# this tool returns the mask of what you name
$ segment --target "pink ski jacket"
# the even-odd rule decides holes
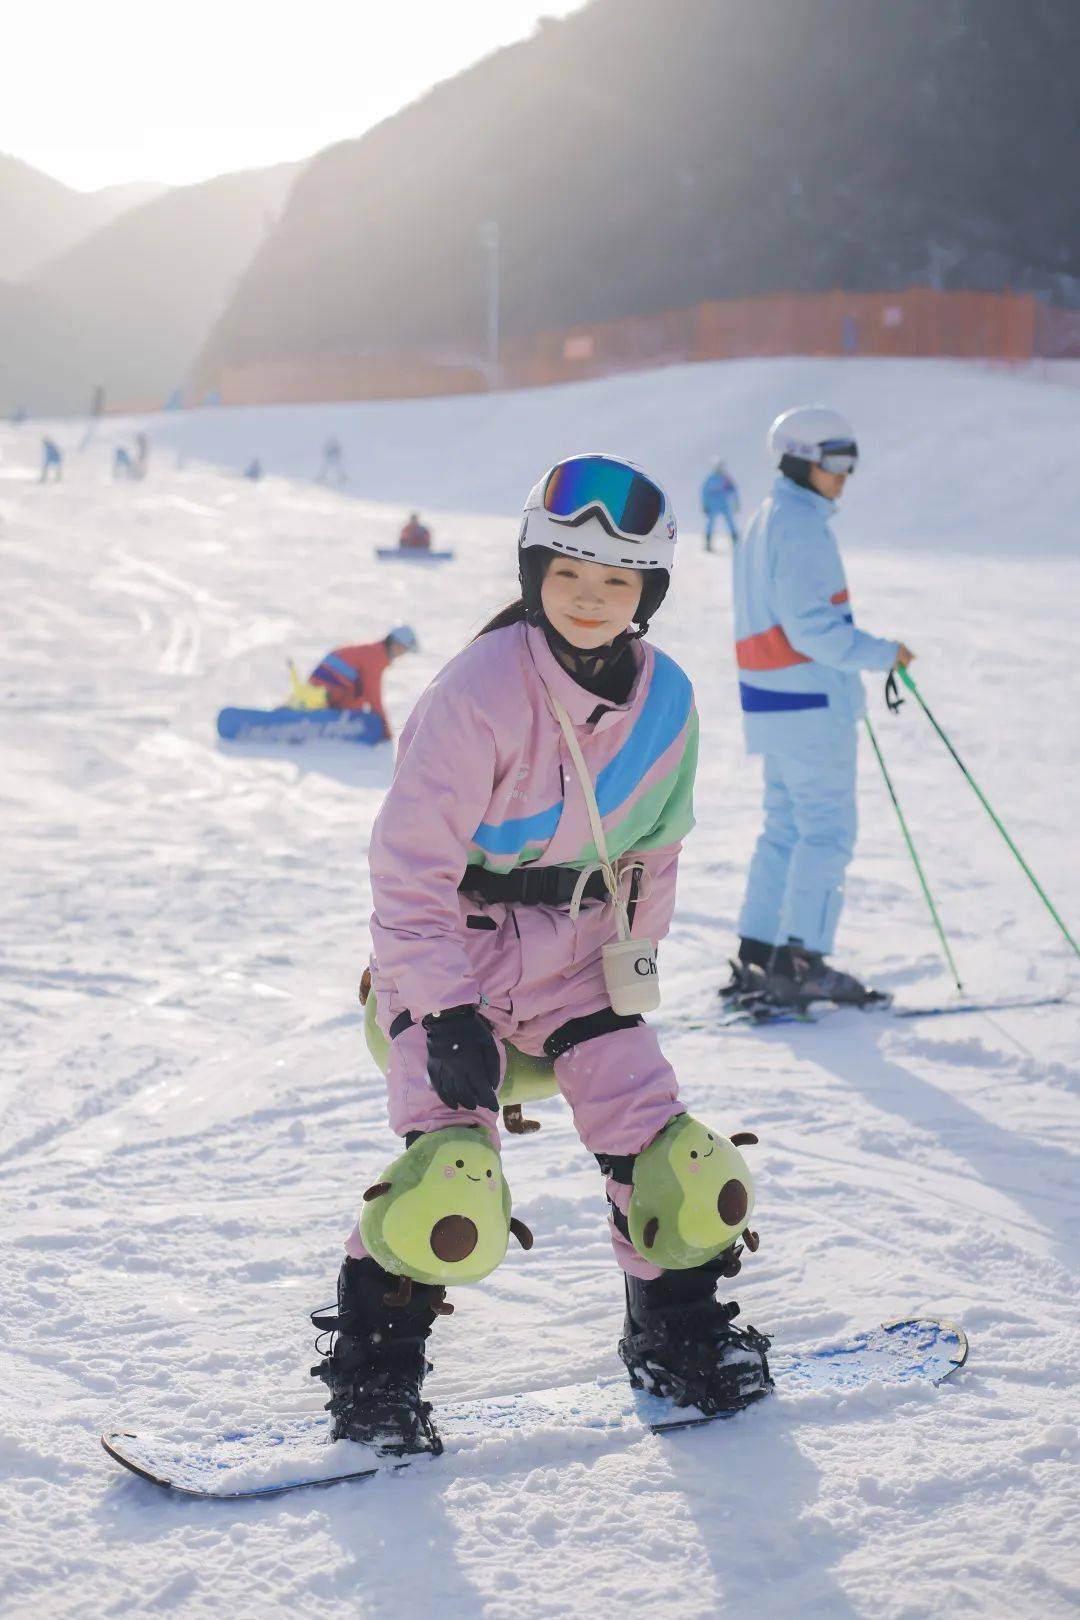
[[[583,690],[556,659],[540,629],[519,624],[483,635],[449,662],[419,700],[402,733],[393,780],[373,826],[369,855],[374,910],[371,921],[376,983],[418,1019],[431,1012],[480,1000],[465,921],[485,912],[500,932],[511,910],[526,976],[533,984],[582,963],[617,935],[611,904],[586,904],[574,921],[566,908],[486,905],[457,891],[467,865],[507,872],[526,863],[584,868],[596,859],[585,798],[547,692],[555,693],[569,715],[591,775],[611,860],[632,853],[644,868],[632,933],[659,943],[671,923],[680,842],[692,825],[698,727],[691,682],[675,662],[646,642],[638,642],[639,673],[626,704],[612,705]]]

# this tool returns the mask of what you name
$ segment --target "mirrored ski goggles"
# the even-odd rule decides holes
[[[582,457],[560,465],[549,475],[543,496],[543,508],[554,517],[570,521],[598,505],[619,535],[630,538],[641,538],[653,534],[667,504],[662,491],[648,479],[625,464],[598,457]]]
[[[818,463],[825,472],[849,475],[854,472],[858,458],[857,444],[851,440],[826,440],[821,442]]]

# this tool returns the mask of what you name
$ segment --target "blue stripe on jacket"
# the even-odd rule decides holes
[[[803,710],[829,707],[829,697],[823,693],[814,693],[768,690],[740,681],[739,685],[742,710],[747,713]]]
[[[640,714],[626,742],[600,772],[594,785],[601,817],[609,816],[625,802],[655,763],[674,742],[685,725],[691,711],[692,689],[689,679],[673,659],[654,649],[654,666],[650,688]],[[528,817],[512,818],[497,824],[481,823],[473,836],[473,842],[487,853],[501,855],[516,853],[531,842],[546,842],[553,836],[563,809],[563,800]]]
[[[357,671],[348,664],[335,653],[330,653],[322,661],[314,673],[314,677],[324,680],[333,685],[344,685],[350,687],[357,683]]]

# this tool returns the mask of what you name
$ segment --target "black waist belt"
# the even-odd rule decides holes
[[[530,865],[502,874],[475,866],[468,866],[459,885],[459,890],[479,897],[487,903],[557,906],[569,906],[581,874],[580,868]],[[582,900],[604,900],[608,895],[602,871],[593,871],[583,887]]]

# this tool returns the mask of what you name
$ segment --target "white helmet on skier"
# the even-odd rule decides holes
[[[842,413],[822,405],[794,407],[784,412],[773,421],[768,434],[768,447],[775,464],[779,467],[786,456],[819,466],[826,472],[849,474],[854,471],[859,456],[853,426]]]
[[[554,465],[536,484],[526,500],[519,536],[519,572],[523,597],[530,622],[541,622],[540,588],[550,552],[561,552],[591,563],[638,570],[645,574],[636,619],[643,631],[667,594],[675,553],[677,525],[669,499],[662,488],[630,461],[611,455],[595,454],[570,457]]]

